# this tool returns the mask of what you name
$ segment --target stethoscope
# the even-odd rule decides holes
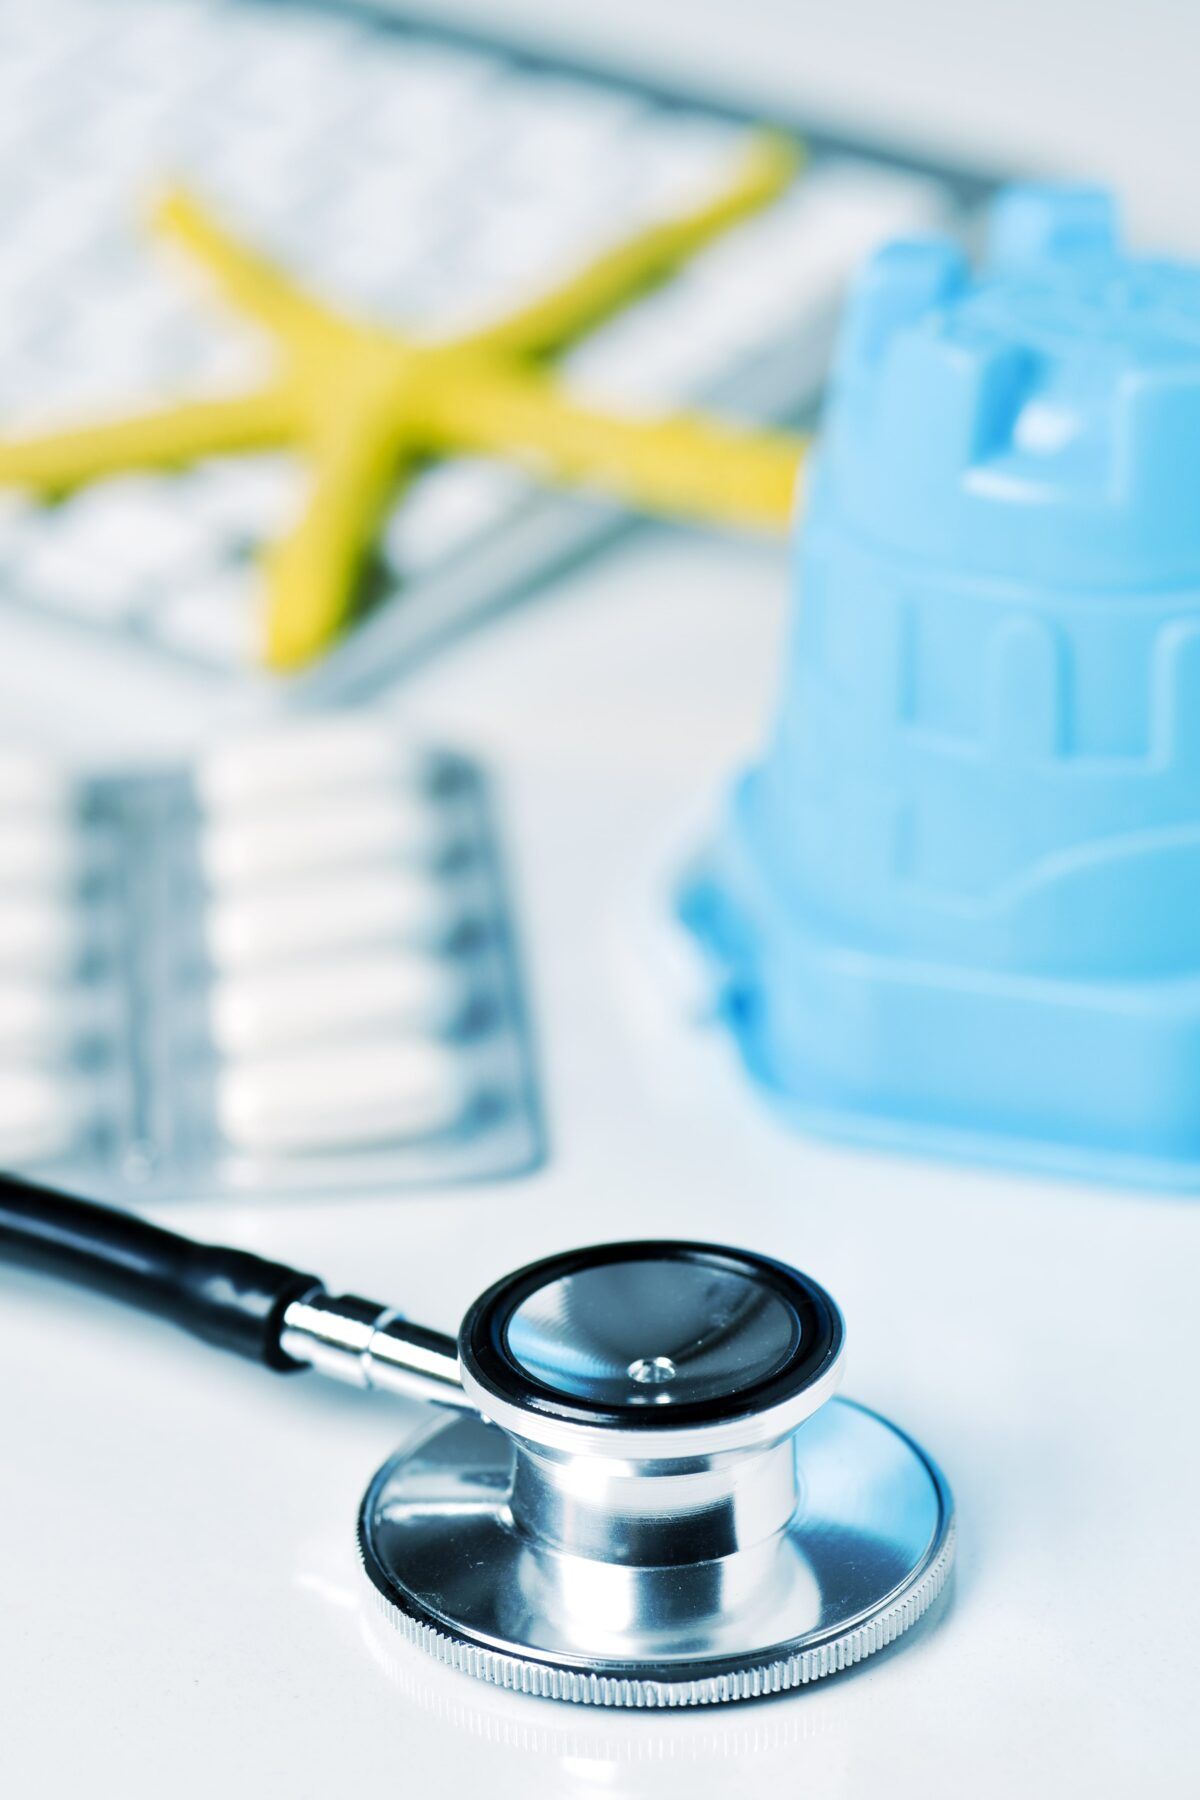
[[[379,1613],[408,1640],[455,1669],[521,1692],[591,1704],[644,1707],[703,1705],[788,1690],[851,1666],[914,1626],[944,1588],[955,1552],[952,1497],[936,1466],[912,1440],[879,1415],[834,1396],[842,1375],[845,1327],[833,1299],[807,1275],[765,1256],[708,1244],[657,1240],[606,1245],[549,1256],[495,1283],[469,1307],[456,1340],[358,1296],[330,1296],[317,1277],[236,1249],[203,1244],[119,1211],[0,1176],[0,1255],[64,1276],[170,1320],[208,1342],[283,1373],[306,1367],[350,1384],[432,1402],[441,1409],[373,1477],[360,1507],[357,1544]]]

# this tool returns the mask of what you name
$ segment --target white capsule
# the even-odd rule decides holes
[[[340,874],[255,892],[216,895],[209,904],[206,926],[209,953],[217,970],[241,970],[321,953],[388,943],[435,947],[448,941],[461,915],[453,907],[444,884],[421,870],[389,869],[344,876]]]
[[[36,814],[60,811],[69,804],[70,782],[66,772],[49,760],[27,752],[0,747],[0,812],[32,812]]]
[[[81,930],[79,910],[65,897],[6,895],[0,899],[0,969],[28,975],[65,976],[78,963],[81,950]]]
[[[217,1079],[216,1103],[219,1126],[229,1143],[247,1152],[293,1154],[365,1147],[432,1137],[450,1131],[464,1120],[473,1095],[461,1054],[428,1040],[391,1037],[314,1051],[289,1053],[230,1064]]]
[[[44,1161],[67,1152],[77,1137],[82,1120],[80,1097],[75,1085],[65,1076],[26,1068],[0,1067],[0,1164],[15,1165]]]
[[[260,808],[264,803],[296,798],[306,801],[311,794],[385,780],[420,788],[428,786],[432,768],[427,754],[404,744],[391,723],[354,715],[294,722],[235,740],[207,754],[198,765],[195,778],[200,803],[214,815]]]
[[[0,819],[0,892],[15,889],[60,888],[74,884],[82,871],[83,853],[81,833],[66,817],[20,816]]]
[[[444,811],[413,791],[383,787],[337,799],[322,795],[317,804],[252,815],[218,816],[201,829],[200,842],[201,865],[211,884],[226,889],[245,888],[290,875],[372,862],[435,863],[448,852],[452,841]]]
[[[465,1016],[471,992],[463,970],[453,959],[394,950],[306,963],[299,968],[232,974],[215,981],[211,1001],[212,1034],[217,1047],[228,1055],[257,1054],[369,1027],[434,1034],[448,1032]]]

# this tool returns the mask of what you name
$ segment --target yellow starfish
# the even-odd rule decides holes
[[[184,402],[135,418],[0,444],[0,480],[49,499],[119,471],[180,466],[203,456],[293,447],[312,465],[308,503],[293,529],[267,551],[266,661],[280,671],[310,662],[336,635],[352,612],[364,563],[399,484],[428,458],[466,452],[516,458],[546,480],[593,487],[640,509],[764,528],[786,528],[804,441],[788,434],[739,428],[691,413],[627,420],[576,403],[548,368],[549,360],[637,296],[668,277],[707,243],[781,194],[800,166],[797,146],[774,137],[757,138],[725,188],[688,213],[644,229],[526,306],[482,330],[450,340],[420,340],[332,309],[225,232],[185,191],[172,190],[157,208],[156,219],[210,269],[228,301],[278,340],[278,371],[264,386],[246,394]]]

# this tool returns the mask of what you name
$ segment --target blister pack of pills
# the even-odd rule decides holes
[[[110,1197],[344,1190],[504,1177],[536,1165],[543,1148],[532,1045],[488,787],[477,765],[450,753],[416,749],[388,722],[348,715],[285,724],[226,744],[191,763],[153,769],[69,772],[16,748],[0,746],[0,1164]]]

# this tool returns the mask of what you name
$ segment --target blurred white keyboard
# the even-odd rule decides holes
[[[410,24],[319,8],[213,0],[41,0],[0,6],[0,434],[102,417],[183,394],[227,390],[263,369],[270,350],[210,303],[190,269],[143,231],[146,195],[167,176],[184,178],[237,227],[338,303],[437,334],[503,310],[636,225],[692,199],[722,177],[747,127],[744,120]],[[816,139],[810,168],[781,203],[704,254],[678,280],[596,333],[567,360],[571,378],[590,398],[650,410],[701,395],[742,413],[783,417],[810,406],[818,390],[839,294],[852,267],[881,238],[949,219],[975,198],[971,181]],[[280,529],[303,498],[303,472],[283,457],[216,460],[172,476],[128,475],[42,509],[0,493],[0,603],[127,639],[130,656],[180,657],[226,677],[252,669],[259,624],[255,547]],[[367,688],[619,526],[619,514],[596,502],[548,495],[508,466],[466,460],[430,468],[397,507],[384,535],[375,604],[305,686],[325,698]]]

